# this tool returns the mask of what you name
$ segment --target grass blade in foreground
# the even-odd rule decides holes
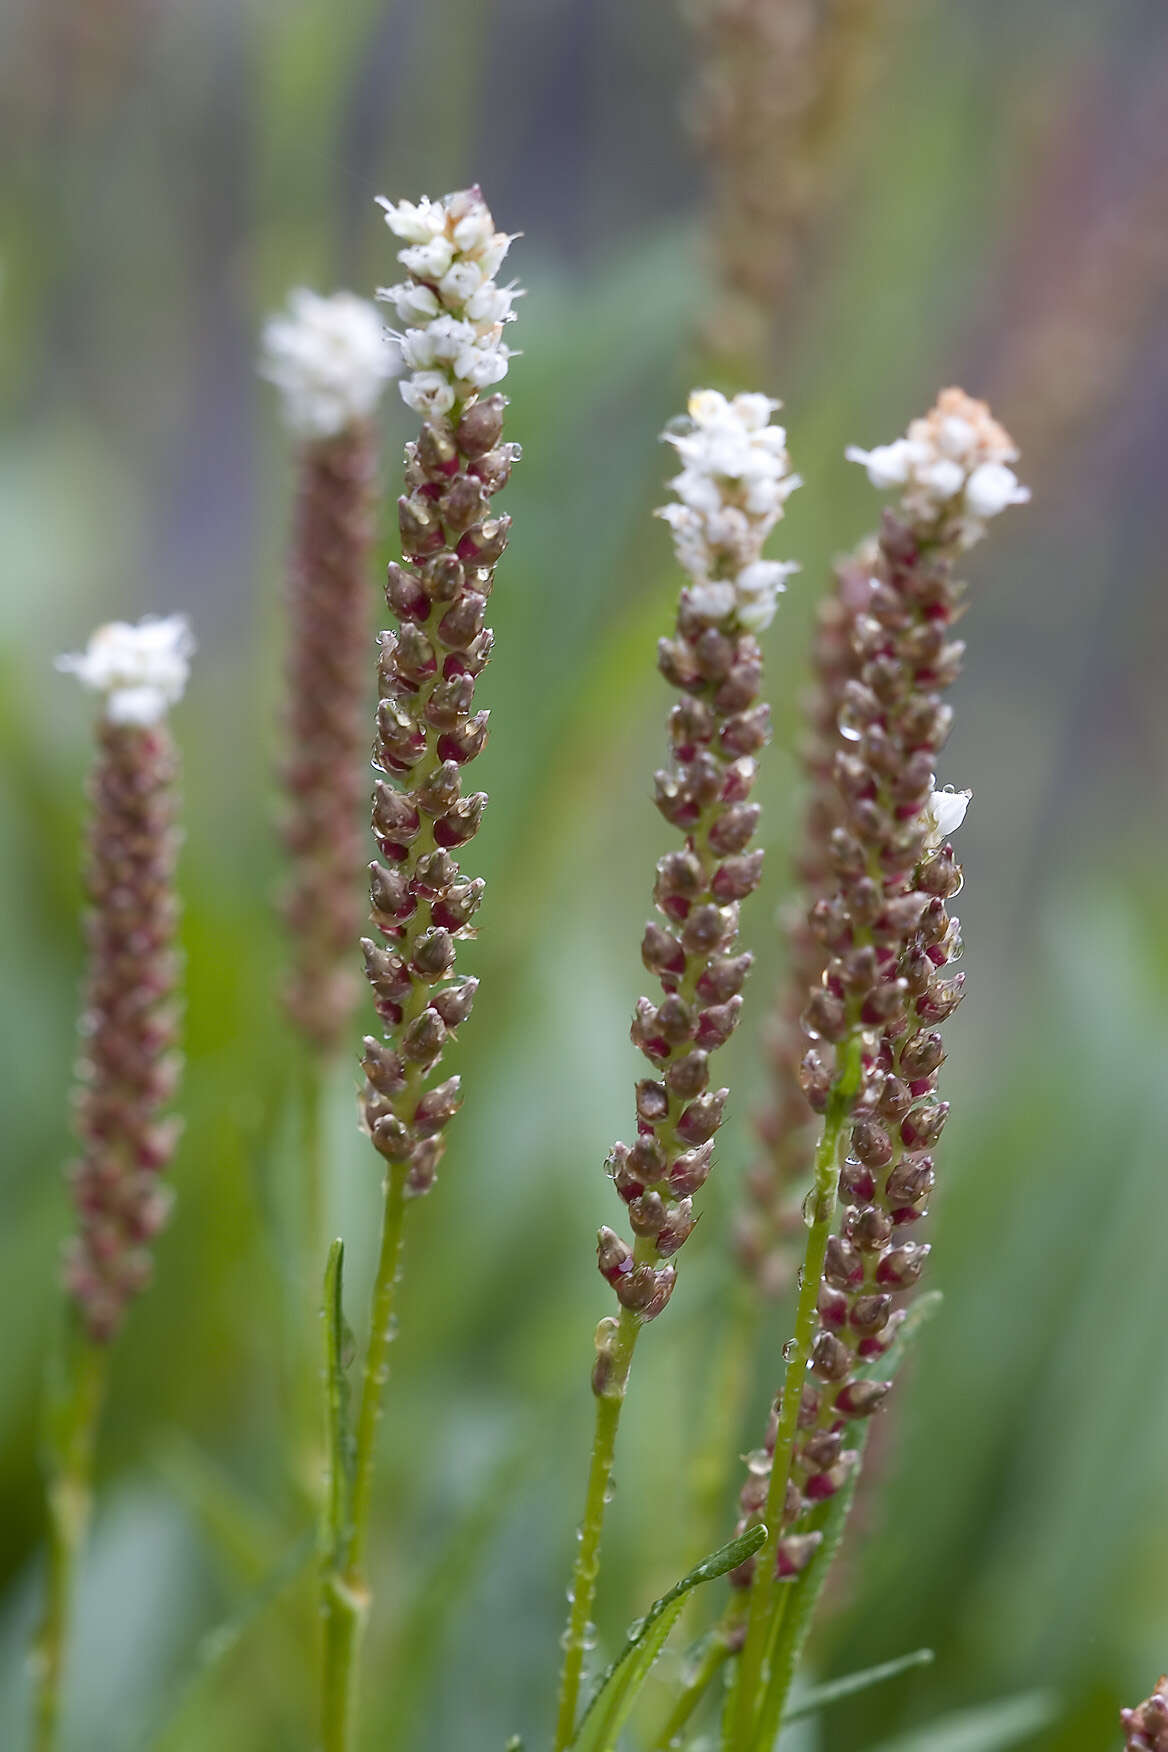
[[[905,1655],[820,1685],[805,1694],[798,1703],[786,1711],[780,1725],[784,1726],[808,1718],[838,1701],[842,1701],[917,1668],[931,1664],[935,1658],[932,1649],[923,1648]]]
[[[749,1559],[765,1540],[765,1529],[756,1525],[697,1565],[665,1595],[656,1601],[642,1620],[632,1626],[624,1648],[604,1674],[586,1711],[573,1745],[580,1752],[611,1752],[646,1680],[684,1606],[687,1595],[703,1583],[717,1579]]]

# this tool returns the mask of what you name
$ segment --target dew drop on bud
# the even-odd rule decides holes
[[[838,727],[841,737],[848,741],[854,742],[860,740],[862,733],[862,727],[857,723],[853,714],[846,705],[840,711],[838,719]]]

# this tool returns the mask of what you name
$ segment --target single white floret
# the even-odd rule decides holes
[[[924,812],[927,829],[924,848],[930,852],[938,850],[963,823],[972,795],[971,790],[956,791],[950,787],[932,791]]]
[[[969,478],[965,487],[966,506],[975,517],[986,519],[994,517],[1009,506],[1029,502],[1030,490],[1019,482],[1012,469],[1003,463],[987,462],[978,467]]]

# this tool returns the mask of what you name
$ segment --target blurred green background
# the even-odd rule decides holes
[[[636,1056],[626,1040],[654,859],[670,839],[647,799],[667,699],[652,658],[675,588],[664,531],[648,518],[668,464],[655,437],[702,366],[692,337],[712,291],[702,246],[703,170],[682,119],[690,49],[666,0],[252,0],[17,0],[0,22],[0,376],[5,402],[0,448],[0,855],[3,1220],[0,1224],[0,1745],[23,1743],[23,1649],[39,1589],[38,1396],[55,1325],[80,939],[77,916],[88,705],[50,663],[107,617],[185,608],[202,647],[177,727],[185,752],[188,1059],[176,1213],[117,1358],[68,1707],[73,1752],[306,1752],[312,1743],[312,1592],[288,1479],[279,1312],[294,1292],[279,1261],[295,1177],[295,1047],[274,998],[283,952],[272,914],[288,449],[252,363],[259,321],[293,283],[367,290],[394,277],[393,246],[371,200],[482,181],[525,283],[509,430],[525,450],[506,502],[516,521],[495,597],[497,656],[482,686],[494,728],[480,771],[493,802],[469,866],[490,880],[471,966],[484,985],[457,1055],[467,1095],[436,1192],[414,1212],[383,1457],[364,1743],[386,1749],[499,1747],[513,1729],[544,1743],[588,1432],[590,1331],[611,1300],[592,1266],[594,1226],[615,1216],[603,1155],[629,1127]],[[803,564],[768,638],[777,729],[763,779],[769,882],[747,907],[756,1024],[779,969],[778,909],[798,806],[794,749],[810,615],[829,560],[874,521],[875,497],[842,448],[891,438],[951,380],[990,398],[1019,441],[1034,498],[970,558],[969,659],[942,779],[976,792],[961,844],[969,998],[951,1028],[946,1138],[929,1282],[946,1293],[892,1409],[811,1664],[822,1678],[929,1643],[938,1661],[803,1731],[800,1746],[861,1752],[939,1714],[1037,1689],[1054,1695],[1054,1717],[1030,1742],[1060,1752],[1117,1745],[1116,1708],[1144,1696],[1168,1661],[1168,1278],[1165,1271],[1168,919],[1165,910],[1168,372],[1168,17],[1155,0],[909,0],[888,11],[882,73],[853,119],[837,204],[810,247],[774,337],[795,462],[806,480],[771,548]],[[733,1116],[672,1307],[645,1340],[623,1435],[601,1602],[602,1645],[698,1556],[686,1482],[733,1286],[729,1227],[762,1077],[750,1029],[732,1047]],[[378,1163],[354,1127],[355,1074],[343,1063],[330,1104],[333,1221],[350,1243],[350,1313],[359,1325],[378,1212]],[[746,1426],[722,1432],[730,1454],[757,1441],[787,1315],[770,1315]],[[388,504],[408,423],[395,397],[385,416]]]

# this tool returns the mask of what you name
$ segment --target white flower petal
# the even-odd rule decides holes
[[[777,604],[775,596],[769,596],[740,604],[738,611],[738,620],[746,630],[755,633],[765,630],[774,620]]]
[[[423,244],[444,232],[447,220],[445,211],[440,203],[436,203],[425,197],[416,205],[408,201],[391,202],[380,195],[376,202],[384,209],[386,222],[396,235],[408,243]]]
[[[688,600],[694,612],[712,621],[722,621],[735,611],[737,600],[734,586],[727,581],[700,581],[691,587],[688,593]]]
[[[1030,495],[1029,489],[1020,484],[1012,469],[1002,463],[987,462],[982,464],[970,475],[965,488],[965,502],[970,512],[976,517],[985,519],[994,517],[1010,505],[1028,502]]]
[[[933,791],[924,812],[927,829],[925,845],[927,851],[936,851],[959,828],[964,820],[972,795],[970,790],[956,791],[951,788]]]
[[[866,469],[870,483],[879,491],[885,491],[895,486],[904,484],[908,478],[910,463],[907,441],[899,440],[891,444],[877,447],[867,451],[855,446],[849,446],[845,451],[845,459],[859,464]]]

